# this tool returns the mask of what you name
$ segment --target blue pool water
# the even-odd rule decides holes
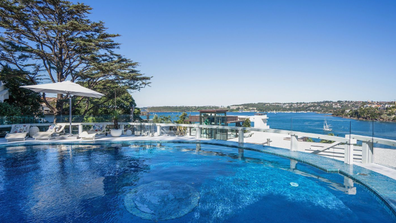
[[[267,154],[230,147],[205,144],[171,143],[115,143],[98,145],[43,145],[8,147],[0,149],[0,222],[151,222],[155,221],[178,222],[394,222],[395,218],[388,212],[381,201],[363,186],[337,174],[327,173],[304,164]]]

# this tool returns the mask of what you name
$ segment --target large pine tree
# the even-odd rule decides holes
[[[103,22],[93,22],[86,17],[90,13],[91,7],[81,3],[74,4],[64,0],[0,0],[0,49],[0,63],[4,66],[8,65],[27,74],[31,82],[36,84],[50,81],[55,83],[67,80],[82,83],[87,87],[106,94],[113,88],[115,84],[126,91],[139,90],[149,84],[151,77],[144,76],[136,69],[137,63],[114,52],[120,45],[112,40],[119,35],[107,33]],[[47,105],[56,115],[62,112],[66,95],[58,95],[57,106],[51,106],[47,101],[44,94],[44,101]],[[79,98],[75,103],[80,104],[92,99]],[[96,99],[95,103],[90,103],[90,106],[100,106],[100,101]],[[87,112],[93,108],[87,107]]]

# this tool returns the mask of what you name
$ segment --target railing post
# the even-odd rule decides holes
[[[78,126],[78,133],[81,134],[83,130],[83,126],[84,125],[80,124]],[[70,132],[70,134],[71,134],[71,133]]]
[[[197,139],[201,138],[201,128],[198,124],[196,128],[197,129],[196,133],[196,137]]]
[[[244,142],[244,130],[246,129],[242,128],[239,128],[238,135],[239,133],[238,138],[238,140],[239,144],[243,144]]]
[[[371,142],[366,141],[362,142],[362,163],[373,163],[373,143]]]
[[[349,164],[353,164],[353,142],[351,138],[351,135],[347,136],[347,135],[344,137],[349,137],[349,140],[347,146],[345,148],[345,152],[344,163]]]
[[[293,151],[298,151],[298,140],[297,135],[292,134],[290,137],[291,141],[290,139],[291,143],[290,150]]]
[[[244,149],[240,148],[238,148],[238,159],[241,160],[244,158]]]
[[[157,135],[160,136],[161,134],[161,126],[157,124]]]
[[[191,127],[188,127],[187,134],[187,136],[191,136]]]

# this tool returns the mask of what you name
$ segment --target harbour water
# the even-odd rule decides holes
[[[396,123],[391,123],[372,121],[365,121],[343,118],[339,117],[335,117],[330,114],[308,113],[268,113],[268,125],[273,129],[289,130],[313,133],[322,134],[328,134],[332,133],[337,136],[343,137],[347,134],[355,134],[396,140]],[[159,116],[163,115],[166,116],[171,116],[172,120],[177,120],[177,116],[183,114],[179,112],[162,112],[154,113],[150,113],[150,119],[152,119],[155,114]],[[256,112],[228,112],[227,115],[232,116],[253,116]],[[323,126],[325,121],[330,125],[331,131],[324,131]],[[188,112],[188,115],[199,115],[199,112]],[[143,120],[147,118],[146,116],[142,116]]]

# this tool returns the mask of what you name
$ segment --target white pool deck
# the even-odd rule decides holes
[[[94,140],[82,140],[77,138],[76,136],[72,137],[66,137],[54,138],[50,140],[35,140],[31,138],[26,139],[25,142],[33,142],[38,143],[42,142],[46,143],[51,142],[57,143],[66,142],[101,142],[108,141],[112,142],[131,141],[171,141],[176,140],[191,141],[195,141],[197,140],[195,136],[124,136],[119,137],[104,136],[104,137],[97,138]],[[271,142],[270,146],[273,147],[288,149],[290,148],[290,140],[287,140],[287,137],[291,137],[289,135],[274,133],[259,132],[255,132],[252,136],[244,139],[244,143],[262,144],[267,142],[267,138],[271,138]],[[396,169],[380,165],[374,163],[370,164],[364,164],[355,161],[354,164],[376,172],[396,180]],[[298,146],[299,150],[303,151],[307,148],[310,148],[313,143],[317,145],[321,143],[303,142],[298,142]],[[8,145],[19,144],[24,141],[7,142],[4,138],[0,138],[0,145]],[[232,139],[231,141],[237,142],[239,139]],[[202,141],[207,140],[201,138]]]

